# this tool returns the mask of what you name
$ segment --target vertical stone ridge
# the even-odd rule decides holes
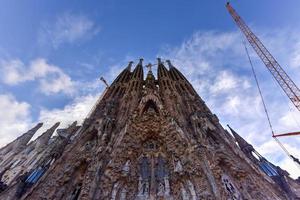
[[[53,134],[56,129],[57,129],[60,124],[60,122],[56,122],[58,123],[55,123],[52,127],[47,130],[35,140],[36,144],[36,148],[42,147],[48,144],[49,140]]]
[[[0,150],[1,154],[2,152],[5,153],[6,151],[10,151],[16,153],[17,153],[21,151],[26,148],[26,146],[31,139],[38,130],[39,129],[42,127],[43,123],[38,123],[36,126],[29,130],[25,133],[20,136],[16,139],[2,148]]]
[[[254,151],[254,149],[252,145],[250,144],[242,137],[228,125],[227,125],[232,133],[236,141],[243,152],[248,155],[250,152]]]

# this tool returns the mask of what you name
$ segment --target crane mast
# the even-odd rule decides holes
[[[251,30],[243,20],[228,2],[226,5],[226,7],[232,17],[253,48],[271,73],[280,86],[298,110],[300,111],[300,91],[296,84],[293,81],[283,69],[280,65],[268,50],[259,39]]]

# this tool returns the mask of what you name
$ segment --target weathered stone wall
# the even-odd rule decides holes
[[[281,189],[253,163],[247,158],[235,143],[234,139],[220,124],[217,117],[211,112],[190,84],[178,70],[170,64],[170,70],[167,70],[159,59],[158,68],[158,80],[154,78],[152,71],[148,72],[146,80],[143,79],[142,60],[132,73],[130,70],[131,64],[122,72],[108,89],[102,100],[80,130],[72,142],[64,151],[59,159],[51,166],[47,172],[22,198],[27,199],[59,199],[70,200],[80,199],[84,200],[99,199],[121,200],[168,199],[196,200],[201,199],[289,199]]]

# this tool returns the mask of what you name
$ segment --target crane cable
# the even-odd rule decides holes
[[[255,72],[253,64],[249,54],[248,49],[246,45],[246,43],[244,40],[243,42],[245,49],[249,62],[251,66],[252,72],[255,79],[256,85],[259,92],[260,97],[263,105],[264,111],[266,115],[270,129],[272,133],[272,136],[274,136],[274,132],[273,128],[269,115],[264,99],[262,94],[260,86],[258,81],[257,76]]]
[[[272,133],[272,136],[274,139],[282,149],[288,156],[292,161],[297,163],[300,170],[300,164],[299,160],[288,152],[288,151],[280,141],[275,137],[273,128],[269,115],[261,90],[257,77],[252,61],[249,54],[247,46],[245,41],[243,41],[243,42],[248,59],[251,66],[252,72],[255,79],[256,85],[259,92],[260,97],[264,108],[264,111],[266,115],[270,129]]]

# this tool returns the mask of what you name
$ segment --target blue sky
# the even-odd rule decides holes
[[[58,119],[65,126],[75,119],[81,120],[85,116],[103,89],[103,84],[97,79],[103,75],[110,83],[115,76],[129,61],[144,57],[146,62],[153,62],[157,56],[172,60],[184,73],[213,111],[217,114],[224,125],[229,123],[269,159],[287,169],[294,176],[300,175],[300,173],[273,142],[270,135],[262,108],[242,44],[242,38],[225,7],[226,1],[216,0],[193,0],[185,1],[175,0],[131,1],[112,0],[90,1],[32,1],[1,0],[0,7],[0,106],[3,114],[0,118],[1,131],[0,145],[4,145],[15,138],[38,121],[46,122],[44,129],[50,126]],[[230,1],[245,20],[259,36],[299,86],[300,54],[300,38],[298,38],[300,23],[299,1],[293,0],[284,1],[260,0]],[[270,112],[275,131],[282,132],[299,130],[299,114],[287,100],[268,72],[254,53],[250,50]],[[290,151],[296,155],[300,155],[300,138],[288,138],[282,140]]]

